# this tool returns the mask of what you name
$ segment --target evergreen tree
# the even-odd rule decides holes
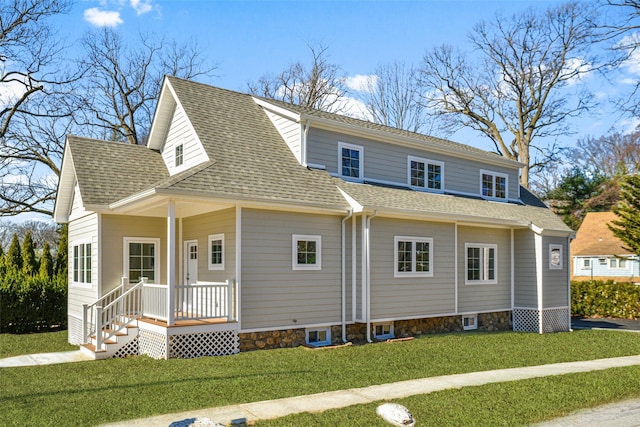
[[[19,271],[22,269],[23,262],[22,255],[18,238],[16,234],[14,234],[7,253],[5,257],[5,264],[7,269],[10,270],[11,269]]]
[[[42,278],[50,279],[53,275],[53,266],[54,268],[53,258],[51,254],[49,242],[45,242],[42,255],[40,261],[39,273]]]
[[[38,270],[38,266],[36,257],[35,252],[35,248],[32,237],[31,232],[27,231],[24,238],[22,246],[22,252],[23,264],[22,268],[24,273],[29,276],[35,275]]]
[[[6,270],[5,269],[5,255],[2,246],[0,246],[0,277],[3,276],[4,276]]]
[[[621,219],[613,221],[608,225],[614,235],[620,239],[627,245],[626,249],[630,250],[637,255],[640,255],[640,174],[625,176],[622,181],[620,193],[621,199],[618,205],[613,208],[613,212]]]
[[[60,229],[59,232],[60,237],[57,248],[57,254],[54,271],[55,275],[66,279],[68,271],[68,224],[63,224]]]

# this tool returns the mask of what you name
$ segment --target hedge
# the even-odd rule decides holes
[[[572,281],[571,284],[572,299],[571,304],[572,314],[577,316],[594,317],[592,316],[631,319],[640,318],[640,287],[632,283],[628,283],[608,281]]]
[[[7,271],[4,276],[0,278],[0,333],[27,333],[62,328],[66,328],[67,318],[67,294],[66,283],[58,277],[49,278],[38,275],[29,276],[17,271]]]

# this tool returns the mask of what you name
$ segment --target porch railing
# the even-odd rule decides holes
[[[142,313],[142,293],[143,287],[146,283],[146,278],[144,278],[138,283],[126,290],[127,279],[123,277],[120,287],[113,290],[91,305],[84,305],[83,310],[83,327],[85,335],[84,339],[86,343],[91,342],[91,338],[94,334],[96,342],[95,346],[97,350],[102,349],[102,344],[114,336],[121,330],[125,328],[135,321]]]
[[[132,323],[141,316],[167,321],[169,316],[167,311],[168,291],[168,286],[161,284],[149,284],[145,278],[127,290],[128,278],[122,278],[121,285],[108,293],[92,304],[83,306],[83,339],[85,344],[91,342],[92,335],[96,337],[96,349],[101,349],[104,342]],[[235,308],[236,302],[235,280],[228,280],[224,282],[200,282],[189,285],[180,285],[175,287],[175,297],[174,320],[223,319],[230,321],[236,318]]]

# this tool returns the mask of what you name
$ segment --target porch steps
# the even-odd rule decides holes
[[[117,333],[107,340],[104,340],[100,349],[96,348],[96,335],[91,336],[91,343],[82,344],[79,350],[96,360],[100,360],[113,357],[119,350],[138,337],[138,327],[130,325],[121,329]],[[110,329],[104,329],[102,333],[104,337],[114,332]]]

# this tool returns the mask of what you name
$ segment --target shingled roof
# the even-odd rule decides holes
[[[572,256],[609,255],[629,255],[633,253],[625,248],[623,242],[615,236],[607,226],[612,221],[618,218],[613,212],[589,212],[585,217],[576,235],[576,239],[571,242],[571,252]]]

